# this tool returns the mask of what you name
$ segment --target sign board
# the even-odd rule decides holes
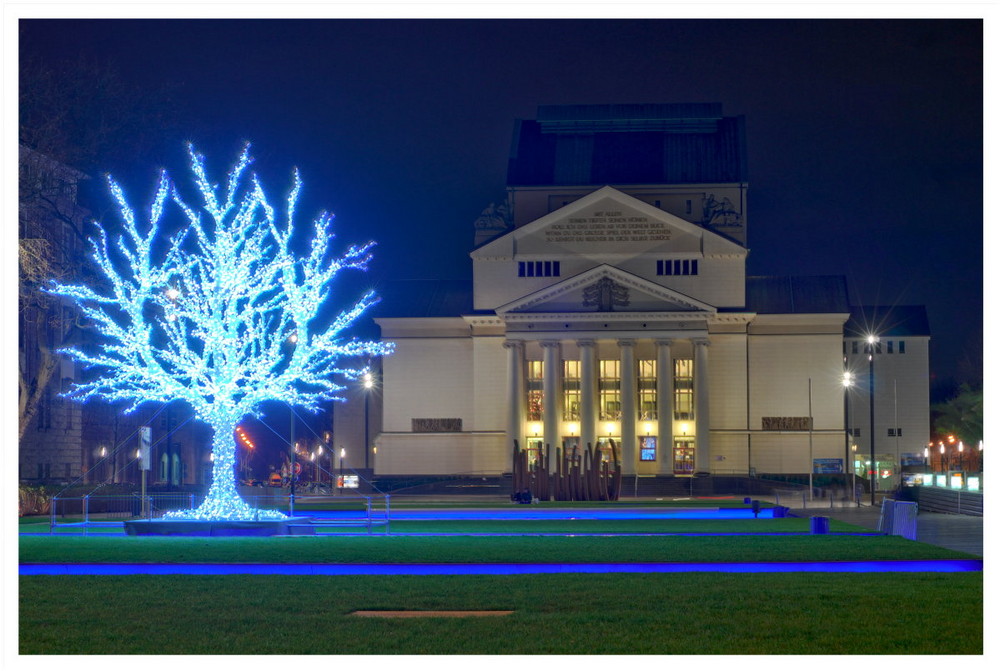
[[[141,469],[145,471],[151,470],[151,427],[144,426],[140,428],[140,445],[139,445],[141,465]]]
[[[340,488],[359,488],[359,475],[344,475],[342,476],[338,476],[338,481],[337,486]]]
[[[821,474],[838,473],[843,472],[843,460],[838,458],[819,458],[813,460],[813,472]]]

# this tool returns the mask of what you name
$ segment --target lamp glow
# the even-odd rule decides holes
[[[284,517],[282,512],[250,508],[236,492],[235,430],[243,417],[258,415],[262,402],[276,400],[316,413],[324,401],[341,400],[339,379],[357,379],[366,371],[343,367],[337,361],[348,357],[385,355],[392,351],[392,344],[344,338],[343,332],[378,299],[371,291],[324,326],[316,318],[331,297],[333,279],[341,269],[366,270],[374,243],[351,246],[340,255],[330,249],[332,216],[324,213],[314,220],[311,239],[301,255],[292,244],[294,215],[301,184],[297,171],[283,217],[271,206],[257,177],[246,172],[251,160],[247,144],[222,186],[212,182],[206,174],[204,158],[189,145],[190,170],[201,201],[199,207],[189,207],[164,170],[160,175],[152,206],[142,214],[142,224],[116,181],[107,180],[122,222],[122,234],[113,238],[102,226],[90,241],[91,255],[106,282],[106,294],[88,286],[53,283],[48,291],[75,301],[103,339],[94,351],[60,350],[100,374],[74,386],[68,395],[77,400],[127,401],[127,414],[146,402],[187,401],[197,418],[213,428],[212,483],[201,507],[166,514],[173,519],[228,520],[272,519]],[[170,201],[187,222],[176,235],[168,238],[162,218]],[[286,347],[289,337],[297,347]]]

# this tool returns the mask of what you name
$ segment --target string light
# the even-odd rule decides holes
[[[296,170],[284,220],[279,221],[255,175],[246,176],[251,160],[247,144],[222,187],[207,177],[204,158],[189,145],[190,166],[202,205],[197,209],[187,204],[164,170],[160,175],[148,222],[140,226],[121,186],[109,177],[109,188],[122,221],[123,234],[113,240],[102,226],[90,243],[91,255],[107,284],[100,289],[52,282],[49,292],[74,300],[102,338],[95,349],[68,348],[61,351],[100,373],[85,382],[75,384],[68,396],[83,401],[92,398],[126,402],[126,413],[146,402],[187,401],[197,418],[213,428],[212,483],[201,507],[166,514],[173,519],[249,520],[282,518],[283,512],[253,509],[240,498],[236,489],[234,433],[245,416],[257,416],[264,401],[279,401],[317,413],[325,402],[340,399],[345,386],[336,381],[361,379],[369,370],[343,367],[338,363],[345,358],[383,356],[392,352],[392,344],[345,338],[344,331],[378,299],[371,291],[323,327],[316,324],[317,314],[331,297],[333,279],[342,269],[366,270],[374,243],[352,246],[338,256],[330,248],[333,216],[323,213],[313,223],[313,236],[306,253],[298,256],[291,245],[294,213],[302,183]],[[171,202],[179,208],[188,225],[166,241],[161,221]]]

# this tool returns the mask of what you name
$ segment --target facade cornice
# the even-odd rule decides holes
[[[466,315],[461,318],[472,327],[500,327],[504,325],[504,321],[500,317],[493,315]]]
[[[565,322],[630,322],[682,323],[699,322],[706,321],[714,317],[714,312],[603,312],[521,313],[506,313],[502,315],[503,322],[508,324],[516,323]]]
[[[711,324],[719,324],[723,323],[730,324],[746,324],[755,320],[757,316],[757,313],[715,313],[708,322]]]

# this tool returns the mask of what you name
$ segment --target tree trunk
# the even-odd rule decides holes
[[[240,497],[236,485],[236,444],[234,434],[238,423],[237,419],[230,417],[214,417],[209,423],[213,430],[213,450],[212,483],[202,504],[196,509],[169,513],[163,517],[178,519],[226,520],[240,520],[245,521],[284,518],[284,514],[277,511],[253,508]]]

